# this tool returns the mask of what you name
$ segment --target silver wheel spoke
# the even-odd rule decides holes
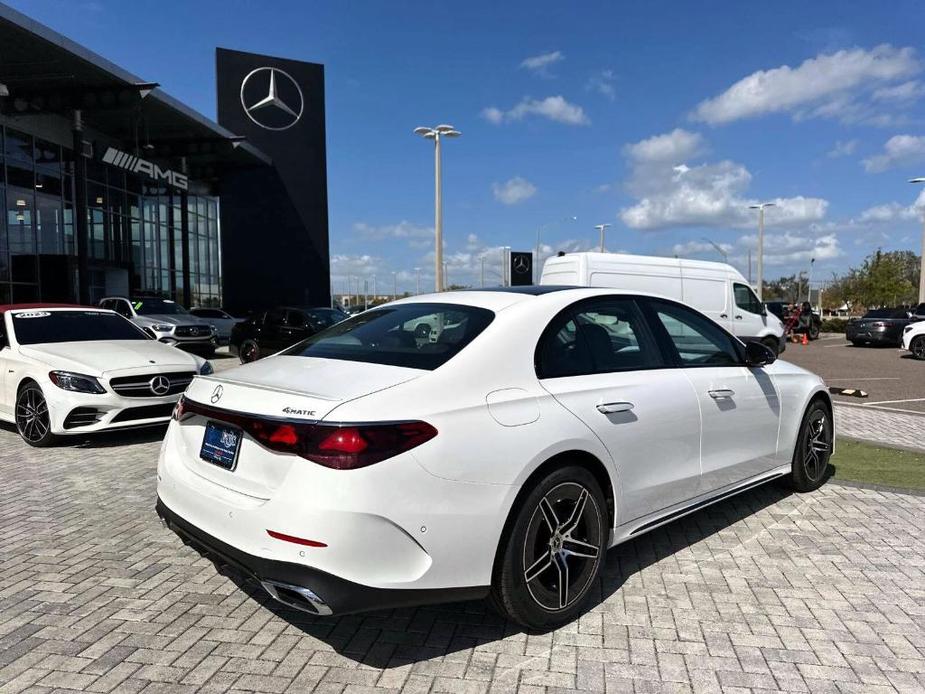
[[[559,607],[562,608],[566,607],[568,603],[568,566],[564,558],[559,558],[558,555],[554,563],[555,563],[559,576],[558,584],[559,600]]]
[[[571,538],[565,538],[563,544],[563,550],[572,556],[595,559],[599,556],[599,548],[589,543]]]
[[[553,561],[551,555],[545,554],[541,558],[536,561],[531,567],[527,568],[524,573],[525,580],[528,584],[532,581],[552,565]]]
[[[571,515],[562,528],[563,533],[569,533],[576,527],[582,516],[589,496],[587,489],[582,489]]]
[[[559,522],[554,510],[548,499],[545,497],[539,502],[539,507],[543,515],[545,521],[551,533],[555,533],[559,525]]]

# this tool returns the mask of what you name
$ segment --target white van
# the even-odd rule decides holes
[[[779,319],[767,311],[740,272],[728,264],[707,261],[607,253],[584,252],[565,254],[547,259],[540,280],[540,285],[571,285],[615,288],[624,291],[645,291],[681,301],[699,310],[744,341],[759,340],[779,354],[785,349],[784,327]]]

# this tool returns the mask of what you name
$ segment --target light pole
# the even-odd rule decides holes
[[[604,252],[605,232],[606,229],[612,225],[608,223],[598,224],[594,228],[598,230],[600,235],[600,252],[603,253]]]
[[[484,289],[485,283],[485,259],[484,254],[480,258],[480,287]]]
[[[807,277],[807,302],[811,303],[811,284],[815,258],[811,258],[810,265]]]
[[[433,128],[425,127],[414,128],[414,133],[426,139],[432,139],[435,144],[435,289],[438,293],[443,290],[443,247],[442,224],[442,186],[441,163],[441,139],[445,137],[452,138],[459,137],[462,133],[450,125],[442,124]]]
[[[420,273],[421,269],[420,267],[415,267],[414,269],[416,273],[416,294],[420,296],[421,290],[421,277]]]
[[[510,286],[509,277],[509,252],[511,250],[509,246],[501,246],[501,264],[502,286],[506,287]]]
[[[925,303],[925,216],[923,216],[922,244],[920,252],[921,253],[920,262],[919,296],[917,301],[920,303]],[[925,177],[919,177],[910,179],[910,183],[918,184],[925,183]]]
[[[393,301],[397,299],[397,272],[394,271],[392,272],[393,276]]]
[[[701,239],[708,243],[720,254],[723,259],[723,263],[728,263],[728,254],[717,244],[708,238],[704,237]]]
[[[763,300],[763,262],[764,228],[764,212],[765,208],[775,206],[774,202],[765,202],[749,205],[749,209],[755,209],[759,210],[758,236],[757,279],[757,293],[759,300]]]

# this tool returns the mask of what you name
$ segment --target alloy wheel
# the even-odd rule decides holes
[[[825,473],[832,448],[827,415],[823,410],[815,410],[807,423],[808,430],[804,449],[803,462],[805,474],[809,480],[816,481],[820,480]]]
[[[562,611],[582,598],[596,572],[601,553],[603,526],[601,512],[593,496],[585,486],[575,482],[566,482],[551,489],[540,501],[533,513],[528,526],[523,553],[524,581],[533,600],[544,609],[550,611]]]
[[[33,443],[42,441],[48,433],[50,426],[47,404],[41,392],[37,388],[31,387],[23,390],[17,400],[16,409],[16,422],[19,433],[26,441]]]
[[[258,349],[257,345],[253,340],[248,340],[241,346],[240,356],[242,363],[248,363],[257,360]]]
[[[914,357],[921,360],[925,360],[925,337],[916,337],[912,342],[911,346],[911,350]]]

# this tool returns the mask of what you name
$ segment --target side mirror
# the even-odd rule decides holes
[[[156,340],[157,338],[156,334],[150,328],[146,327],[142,328],[142,329],[150,339],[152,339]]]
[[[767,346],[759,342],[752,341],[747,343],[745,349],[745,361],[747,366],[752,367],[759,367],[768,365],[773,363],[777,358],[776,354]]]

